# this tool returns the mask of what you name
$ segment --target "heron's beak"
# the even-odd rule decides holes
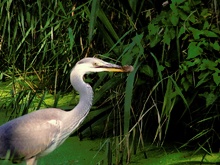
[[[98,66],[97,67],[97,68],[101,68],[105,70],[105,71],[112,72],[129,72],[133,71],[133,67],[129,65],[121,66],[109,63],[105,63],[105,64]]]

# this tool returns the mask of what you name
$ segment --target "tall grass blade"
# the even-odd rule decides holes
[[[136,73],[140,65],[141,64],[137,65],[136,65],[134,70],[132,71],[134,72],[129,73],[129,74],[126,81],[125,95],[124,112],[124,133],[128,133],[129,132],[130,124],[130,120],[131,116],[130,111],[132,103],[132,96],[134,84],[134,81]]]
[[[130,73],[129,74],[127,78],[126,84],[125,95],[124,112],[124,133],[128,133],[129,132],[130,124],[130,119],[131,117],[130,112],[132,100],[132,95],[133,91],[134,83],[135,76],[137,71],[140,66],[139,60],[140,56],[144,54],[144,49],[142,45],[141,46],[141,42],[143,35],[144,34],[139,34],[141,35],[136,35],[133,39],[133,43],[135,43],[138,47],[139,49],[137,53],[137,58],[136,56],[135,62],[133,66],[134,66],[134,70]]]
[[[69,26],[68,31],[70,42],[70,49],[71,51],[75,42],[74,41],[75,36],[74,38],[72,27],[71,29]]]
[[[39,101],[36,109],[38,110],[38,108],[39,110],[44,100],[47,93],[47,91],[43,91],[43,95],[41,97],[40,101]]]
[[[100,10],[99,6],[100,0],[93,0],[92,3],[91,13],[90,16],[89,29],[89,33],[88,37],[89,43],[91,43],[93,35],[94,35],[94,31],[97,19],[97,15],[99,10]]]
[[[18,46],[17,45],[16,51],[18,51],[18,50],[25,41],[26,40],[26,36],[27,38],[32,29],[30,27],[27,32],[26,32],[24,37],[22,39]]]
[[[119,38],[112,25],[106,15],[102,9],[99,9],[98,12],[98,16],[102,23],[111,35],[116,41],[120,39]]]
[[[163,78],[162,73],[161,67],[157,58],[151,51],[150,53],[151,55],[154,59],[156,63],[158,75],[159,75],[159,81],[162,81]],[[163,82],[162,84],[162,90],[163,88]]]

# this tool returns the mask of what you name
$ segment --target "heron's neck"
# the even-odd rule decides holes
[[[93,97],[93,92],[92,87],[88,84],[84,82],[82,77],[73,76],[72,78],[71,76],[71,83],[75,90],[79,93],[80,97],[79,103],[77,105],[72,111],[79,112],[78,115],[82,116],[89,111],[92,105]]]
[[[80,98],[79,102],[74,109],[70,111],[69,121],[70,121],[69,125],[71,128],[73,132],[74,130],[74,129],[80,125],[87,115],[92,105],[93,97],[93,91],[91,86],[83,81],[83,76],[79,76],[78,72],[73,70],[71,74],[70,79],[71,83],[75,90],[79,92]]]

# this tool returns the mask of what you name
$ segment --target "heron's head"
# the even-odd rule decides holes
[[[130,72],[134,69],[133,68],[132,66],[121,66],[114,64],[106,62],[97,58],[85,58],[77,62],[74,68],[75,71],[77,72],[81,72],[83,74],[91,72],[101,72],[105,71],[112,72]]]

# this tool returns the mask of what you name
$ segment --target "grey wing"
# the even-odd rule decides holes
[[[39,118],[35,118],[31,116],[27,117],[29,118],[22,117],[11,121],[0,127],[0,157],[2,157],[3,158],[6,154],[9,149],[13,157],[13,159],[28,159],[32,157],[36,156],[40,154],[46,150],[55,143],[57,136],[59,136],[60,130],[60,125],[59,121],[55,120],[50,120]]]

